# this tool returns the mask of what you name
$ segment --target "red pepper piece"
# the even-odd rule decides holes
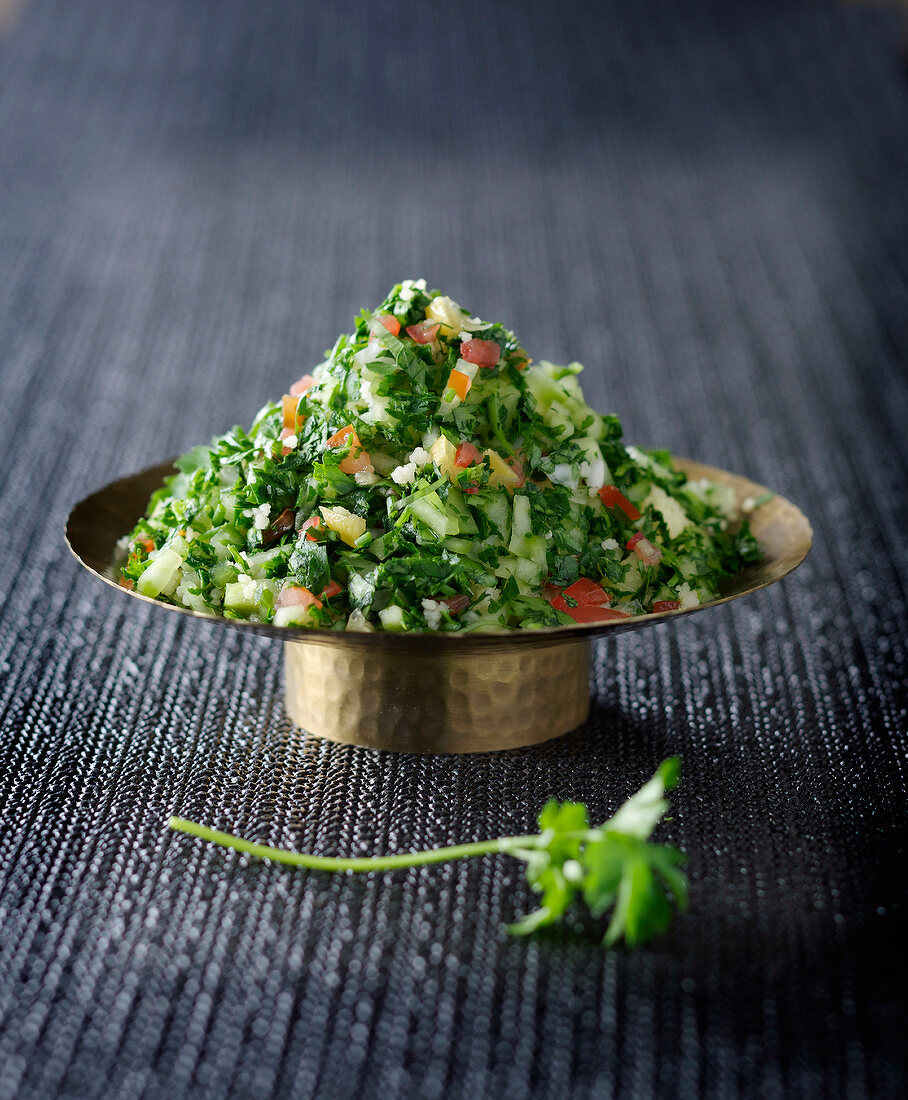
[[[606,508],[620,508],[632,522],[639,519],[641,515],[639,511],[620,491],[615,485],[607,485],[600,489],[598,494]]]

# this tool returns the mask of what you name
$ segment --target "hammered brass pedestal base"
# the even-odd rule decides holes
[[[291,721],[309,732],[339,742],[394,751],[445,753],[485,752],[520,747],[554,738],[580,725],[589,714],[589,641],[560,639],[550,644],[527,646],[504,641],[459,652],[425,637],[418,648],[345,646],[342,642],[285,641],[286,709]]]

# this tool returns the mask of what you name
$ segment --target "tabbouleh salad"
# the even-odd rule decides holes
[[[322,363],[258,413],[249,432],[237,427],[177,460],[177,472],[152,496],[146,515],[123,541],[121,584],[142,594],[194,610],[275,625],[367,631],[494,631],[587,623],[695,606],[714,597],[720,581],[759,556],[759,549],[728,488],[685,478],[666,451],[645,451],[623,444],[620,421],[589,408],[577,380],[582,366],[532,362],[513,334],[501,324],[482,321],[418,279],[399,283],[374,312],[362,311],[351,335],[341,335]]]

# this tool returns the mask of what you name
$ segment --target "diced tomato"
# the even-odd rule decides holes
[[[427,321],[423,321],[407,327],[406,332],[415,342],[422,345],[430,343],[435,340],[440,324]]]
[[[322,608],[322,602],[306,588],[302,586],[288,586],[280,591],[276,604],[277,608],[298,606],[305,607],[312,605],[318,608]]]
[[[573,607],[567,604],[562,595],[552,601],[552,607],[565,613],[579,623],[588,623],[613,620],[628,617],[628,613],[622,612],[602,605],[588,604],[578,604]]]
[[[349,445],[350,453],[340,462],[339,467],[342,472],[352,475],[358,472],[373,472],[373,467],[369,456],[362,446],[356,432],[351,425],[347,425],[329,438],[326,445],[331,448],[336,448]]]
[[[453,390],[461,400],[464,400],[471,385],[471,380],[467,375],[454,368],[450,373],[446,388]]]
[[[513,366],[520,370],[524,370],[527,366],[530,360],[526,352],[523,348],[518,348],[511,361]]]
[[[289,392],[291,396],[299,397],[314,385],[314,379],[312,375],[308,374],[304,374],[300,379],[291,386]]]
[[[563,591],[550,584],[544,586],[543,595],[555,609],[565,613],[578,622],[587,623],[611,620],[628,617],[628,613],[609,608],[610,596],[604,589],[589,578],[581,578]]]
[[[518,479],[517,482],[510,488],[519,488],[524,486],[527,480],[525,475],[523,463],[516,457],[510,457],[506,459],[507,466],[514,472]]]
[[[470,597],[464,594],[460,594],[454,596],[442,598],[440,602],[444,603],[447,607],[451,615],[457,615],[468,607],[470,603]]]
[[[630,613],[611,608],[600,607],[595,609],[598,613],[596,619],[590,621],[609,621],[631,617]]]
[[[331,580],[321,595],[321,599],[329,599],[339,594],[344,589],[336,581]]]
[[[604,505],[608,508],[620,508],[632,522],[640,518],[641,514],[637,508],[613,485],[607,485],[600,489],[598,494]]]
[[[482,452],[473,444],[469,442],[463,442],[458,445],[455,453],[454,464],[462,469],[474,464],[481,464],[483,460]]]
[[[337,448],[341,446],[345,446],[350,436],[356,436],[355,430],[351,425],[347,425],[335,433],[327,439],[326,444],[329,448]]]
[[[119,586],[125,589],[130,590],[135,590],[135,582],[130,578],[121,578],[118,582]]]
[[[155,542],[149,537],[137,541],[137,547],[140,548],[147,554],[151,553],[155,548]]]
[[[301,535],[305,530],[305,538],[310,541],[318,541],[316,535],[313,531],[308,529],[320,529],[324,526],[321,517],[313,515],[308,518],[302,526],[300,533]]]
[[[393,337],[399,334],[401,327],[400,321],[392,315],[382,315],[375,318],[377,322],[381,324]]]
[[[360,472],[369,473],[373,473],[374,471],[369,454],[360,447],[358,450],[354,447],[349,455],[343,459],[339,465],[339,469],[343,472],[351,476]]]
[[[475,495],[480,491],[480,487],[476,484],[471,484],[464,486],[464,492],[470,495]]]
[[[563,592],[561,592],[550,601],[554,608],[567,614],[573,616],[575,612],[583,610],[583,605],[579,605],[574,608],[565,601]]]
[[[680,609],[680,601],[674,600],[661,600],[653,602],[652,609],[653,612],[662,612]]]
[[[611,597],[600,585],[588,578],[581,578],[563,591],[564,595],[576,601],[580,604],[602,606],[609,604]]]
[[[496,342],[488,340],[472,339],[461,343],[460,355],[465,361],[476,364],[481,367],[490,368],[496,365],[501,357],[501,348]]]
[[[662,559],[662,550],[647,539],[639,530],[627,542],[627,548],[633,551],[647,566],[655,566]]]

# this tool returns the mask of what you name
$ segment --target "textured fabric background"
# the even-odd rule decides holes
[[[904,1095],[905,662],[905,456],[908,317],[908,94],[894,11],[795,3],[323,4],[229,0],[33,0],[0,43],[0,435],[2,446],[0,633],[0,1098],[349,1097],[886,1097]],[[283,715],[280,646],[135,605],[93,581],[66,553],[61,528],[72,503],[110,479],[158,461],[254,414],[401,277],[419,274],[486,316],[510,322],[536,356],[586,361],[590,401],[623,417],[628,437],[751,475],[804,505],[817,530],[809,562],[783,584],[737,605],[599,645],[594,668],[595,707],[585,728],[540,748],[481,758],[404,758],[330,745],[292,729]],[[252,862],[165,831],[172,811],[269,841],[325,853],[388,851],[528,830],[548,796],[584,799],[599,819],[676,751],[686,770],[666,836],[690,853],[691,911],[651,950],[603,955],[585,924],[517,943],[501,927],[531,903],[517,867],[503,858],[364,878],[319,877]]]

